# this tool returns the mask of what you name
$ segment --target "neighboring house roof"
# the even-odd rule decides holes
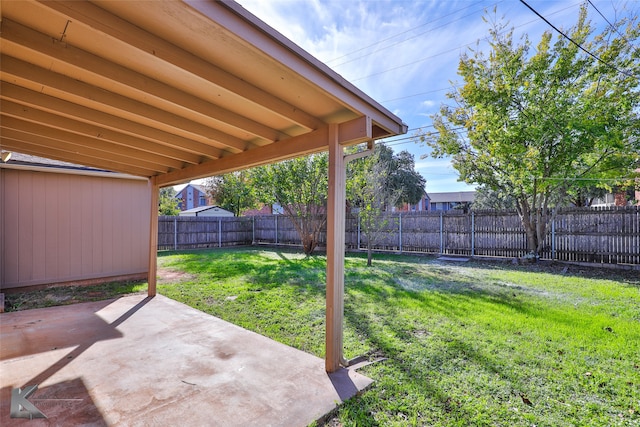
[[[180,216],[189,216],[193,214],[197,216],[206,212],[219,214],[219,216],[235,216],[232,212],[224,209],[218,206],[202,206],[186,210],[179,213]]]
[[[454,202],[462,203],[467,202],[473,202],[475,197],[475,191],[463,191],[459,192],[448,192],[432,193],[428,193],[427,196],[431,203]]]

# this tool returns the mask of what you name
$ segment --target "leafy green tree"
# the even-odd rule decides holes
[[[400,207],[405,204],[413,205],[419,202],[425,193],[425,187],[426,181],[422,175],[415,170],[415,163],[414,156],[405,150],[395,154],[391,148],[383,144],[376,145],[376,158],[374,159],[377,164],[376,172],[380,174],[383,180],[383,190],[386,194],[385,196],[391,203],[387,207],[393,206]]]
[[[250,172],[245,170],[234,172],[219,176],[212,177],[207,180],[206,185],[207,192],[215,203],[221,207],[234,213],[235,216],[240,216],[243,211],[250,209],[255,208],[257,204],[257,199]]]
[[[290,219],[301,239],[304,253],[308,255],[312,254],[318,243],[320,234],[327,221],[326,203],[328,184],[328,153],[322,153],[285,161],[256,168],[252,170],[252,178],[259,200],[265,203],[272,204],[277,203],[282,207],[284,215]]]
[[[567,189],[567,199],[573,206],[580,207],[587,207],[591,206],[595,199],[604,197],[609,192],[607,188],[601,186],[597,186],[597,181],[591,186],[575,186]]]
[[[419,202],[424,194],[425,179],[415,169],[415,164],[413,156],[405,150],[395,155],[392,149],[382,144],[378,144],[373,155],[350,163],[347,172],[347,197],[352,207],[357,210],[360,223],[360,228],[367,241],[367,265],[372,266],[372,248],[389,224],[390,216],[384,214],[392,206],[401,206],[405,203],[414,204]]]
[[[505,210],[516,210],[516,202],[513,197],[498,190],[494,190],[487,186],[482,185],[478,187],[477,186],[474,200],[472,204],[472,208],[478,210],[486,209]]]
[[[177,216],[180,211],[178,207],[179,201],[175,198],[176,192],[173,187],[165,187],[160,189],[159,198],[159,210],[158,214],[162,216]]]
[[[421,140],[431,147],[433,157],[450,156],[463,181],[479,184],[513,198],[527,236],[529,252],[537,256],[541,251],[555,207],[567,202],[570,191],[596,182],[598,187],[614,187],[618,177],[628,177],[637,166],[640,156],[639,119],[640,96],[638,80],[640,73],[640,50],[636,47],[640,32],[637,17],[622,21],[596,35],[587,18],[587,9],[583,6],[576,24],[568,32],[569,37],[601,60],[589,55],[560,35],[554,42],[551,33],[545,33],[533,52],[527,36],[517,45],[513,40],[513,30],[504,32],[505,25],[493,25],[489,32],[491,49],[487,57],[482,51],[474,51],[461,57],[458,72],[465,83],[448,94],[453,105],[443,105],[433,119],[436,132],[421,135]]]

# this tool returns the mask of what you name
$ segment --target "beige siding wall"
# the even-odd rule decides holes
[[[146,181],[9,169],[0,169],[0,278],[1,289],[71,281],[104,278],[113,276],[145,273],[148,268],[150,187]]]

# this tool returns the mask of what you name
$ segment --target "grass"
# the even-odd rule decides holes
[[[376,381],[370,390],[342,405],[329,424],[349,426],[397,426],[418,425],[453,426],[640,426],[640,275],[636,272],[581,270],[577,267],[538,266],[524,267],[489,263],[445,264],[428,257],[378,256],[369,269],[364,258],[349,255],[346,260],[345,299],[345,357],[367,355],[372,359],[387,358],[360,371]],[[201,310],[294,347],[324,357],[325,276],[326,258],[278,251],[245,249],[167,254],[158,257],[161,268],[180,273],[178,281],[159,285],[159,292]]]
[[[636,271],[601,270],[549,264],[522,266],[498,263],[447,264],[428,257],[377,255],[371,268],[366,267],[366,259],[352,254],[346,258],[344,343],[347,359],[364,354],[372,360],[384,359],[359,370],[376,381],[371,389],[342,405],[328,424],[339,426],[640,426],[640,274]],[[193,307],[323,358],[324,352],[326,258],[276,250],[234,249],[159,254],[158,262],[162,271],[159,292]],[[117,297],[123,294],[146,291],[145,283],[113,284],[88,287],[51,288],[23,294],[6,294],[7,311]]]

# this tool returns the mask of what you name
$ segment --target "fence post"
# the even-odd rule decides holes
[[[223,217],[219,217],[218,220],[218,238],[219,248],[223,247],[222,246],[222,235],[221,218]]]
[[[471,256],[473,257],[475,254],[475,224],[474,220],[475,220],[474,216],[474,212],[472,210],[471,215]]]
[[[361,246],[361,229],[360,220],[361,220],[360,216],[360,212],[358,212],[357,217],[357,250],[360,250]]]
[[[552,219],[551,226],[551,260],[555,260],[556,247],[555,230],[555,214]]]
[[[402,214],[400,211],[399,216],[399,252],[402,253]]]
[[[175,216],[174,219],[174,250],[177,250],[177,216]]]
[[[255,245],[255,216],[252,216],[252,245]]]
[[[440,211],[440,254],[443,254],[443,211]]]
[[[275,220],[275,245],[279,244],[278,243],[278,215],[276,215],[274,216]]]

